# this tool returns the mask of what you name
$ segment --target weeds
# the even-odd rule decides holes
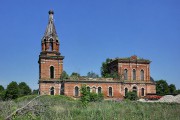
[[[97,120],[110,120],[108,119],[115,120],[138,120],[142,119],[147,120],[157,120],[162,119],[175,120],[179,120],[180,118],[180,104],[171,103],[145,103],[126,101],[119,102],[111,101],[94,102],[90,102],[86,108],[83,107],[80,101],[74,100],[68,97],[62,96],[43,96],[39,98],[33,103],[33,105],[40,104],[42,105],[37,110],[38,114],[30,110],[22,115],[17,115],[13,116],[13,120],[29,120],[27,119],[36,120],[47,120],[51,119],[56,120],[85,120],[83,119],[90,120],[94,119]],[[29,102],[29,100],[36,96],[27,96],[29,97],[25,97],[12,101],[0,102],[0,119],[4,119],[15,110]]]

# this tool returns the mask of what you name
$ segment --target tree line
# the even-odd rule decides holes
[[[30,87],[24,82],[20,82],[19,85],[17,82],[13,81],[10,83],[9,84],[6,89],[1,85],[0,86],[0,100],[8,100],[15,99],[19,97],[25,96],[27,95],[38,94],[38,90],[34,90],[32,91]]]

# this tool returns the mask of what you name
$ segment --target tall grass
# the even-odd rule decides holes
[[[26,120],[30,119],[39,120],[161,120],[159,119],[168,120],[180,120],[180,104],[168,103],[145,103],[126,101],[120,102],[110,101],[96,102],[92,102],[88,104],[87,109],[82,106],[80,101],[76,100],[63,96],[43,96],[39,98],[32,104],[38,104],[42,107],[37,109],[40,111],[37,115],[31,111],[26,113],[22,115],[17,115],[12,119],[19,120]],[[14,110],[24,105],[31,99],[36,96],[28,96],[30,97],[25,97],[12,101],[0,102],[1,109],[3,108],[4,109],[0,111],[0,119],[3,119],[8,115]]]

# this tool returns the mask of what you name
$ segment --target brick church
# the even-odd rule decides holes
[[[128,91],[136,91],[138,96],[141,97],[145,96],[148,94],[156,94],[156,89],[155,82],[151,79],[150,74],[150,60],[138,58],[137,56],[132,56],[128,58],[119,58],[113,59],[108,63],[108,67],[110,72],[117,72],[118,76],[122,76],[121,79],[105,78],[93,78],[81,77],[74,79],[70,78],[65,80],[61,79],[61,77],[63,70],[63,62],[64,56],[62,56],[59,49],[60,43],[55,27],[53,18],[54,12],[49,10],[49,18],[47,27],[44,35],[41,41],[41,51],[39,57],[39,90],[40,94],[55,95],[64,95],[76,98],[80,97],[80,89],[82,84],[86,84],[86,85],[91,92],[103,93],[105,98],[123,98]]]

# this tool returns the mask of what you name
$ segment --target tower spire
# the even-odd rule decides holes
[[[47,13],[49,13],[48,24],[46,28],[46,30],[43,37],[41,42],[42,44],[42,49],[43,53],[44,51],[49,52],[55,52],[59,54],[59,41],[57,33],[55,28],[53,16],[54,15],[54,11],[52,10],[51,10]]]
[[[53,16],[54,15],[54,11],[52,10],[51,10],[47,13],[49,13],[49,17],[48,24],[46,28],[45,35],[44,33],[43,39],[44,41],[44,39],[49,40],[49,39],[58,40],[58,36],[55,28]]]

